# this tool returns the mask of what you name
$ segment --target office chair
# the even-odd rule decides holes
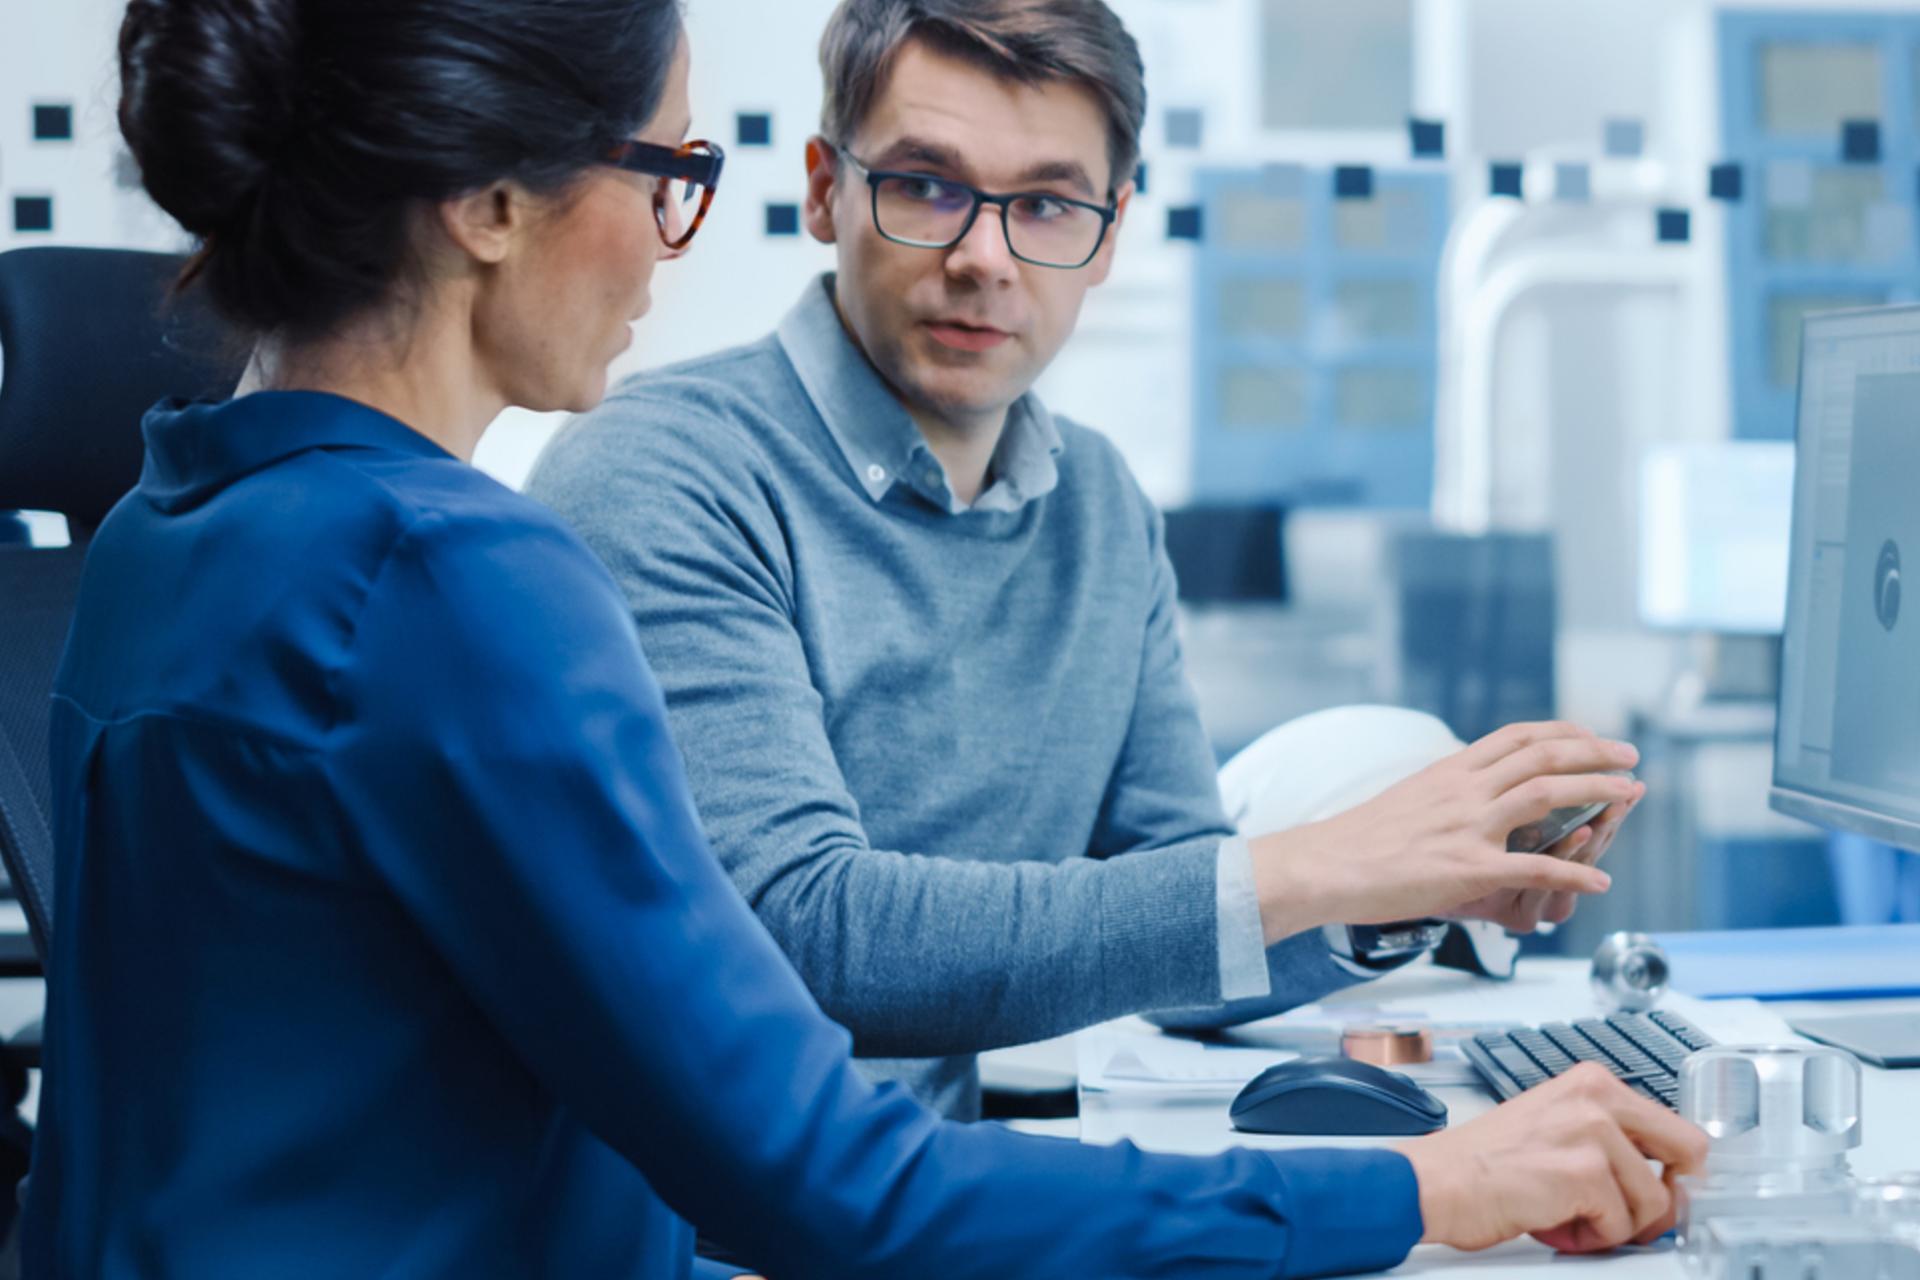
[[[0,543],[0,856],[25,910],[34,950],[44,963],[55,918],[47,745],[51,685],[62,651],[88,542],[107,511],[138,481],[143,455],[139,421],[151,404],[167,396],[229,395],[239,375],[236,354],[204,308],[192,301],[168,302],[168,292],[183,263],[176,256],[113,250],[33,247],[0,255],[0,512],[57,512],[68,521],[72,545],[59,549]]]
[[[52,684],[62,653],[89,540],[106,513],[138,481],[143,455],[139,421],[153,403],[169,395],[226,397],[237,381],[242,360],[205,308],[193,300],[168,301],[184,261],[176,256],[113,250],[34,248],[0,254],[0,859],[25,912],[32,948],[0,935],[0,976],[29,975],[47,962],[54,923],[54,877],[48,742]],[[40,1039],[37,1022],[0,1048],[0,1088],[12,1104],[0,1118],[0,1186],[10,1190],[27,1174],[33,1135],[17,1109],[27,1090],[27,1070],[38,1064]],[[19,511],[57,512],[68,523],[70,544],[60,548],[31,546]],[[8,1234],[0,1255],[0,1273],[17,1274],[13,1195],[0,1195],[0,1229]]]
[[[51,687],[61,657],[90,536],[113,505],[136,483],[142,464],[141,416],[153,403],[169,395],[225,397],[237,382],[241,360],[206,310],[194,301],[169,302],[168,293],[184,262],[176,256],[113,250],[34,248],[0,254],[0,523],[10,536],[0,538],[0,858],[27,917],[32,951],[0,937],[0,976],[20,976],[46,964],[54,922],[54,881],[48,741]],[[27,1089],[26,1071],[38,1063],[38,1024],[14,1037],[0,1054],[0,1085],[13,1104],[0,1120],[0,1181],[11,1188],[26,1172],[32,1135],[16,1110]],[[19,511],[54,512],[66,517],[71,541],[63,548],[34,547],[20,535]],[[11,1217],[11,1196],[0,1198],[0,1227]]]

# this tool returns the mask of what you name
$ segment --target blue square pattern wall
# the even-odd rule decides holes
[[[771,114],[744,112],[736,116],[736,143],[743,147],[763,147],[772,145],[773,123]]]
[[[54,231],[54,206],[51,196],[19,196],[13,200],[13,226],[16,233],[48,233]]]
[[[1451,205],[1446,171],[1413,163],[1405,168],[1369,168],[1365,185],[1354,174],[1277,165],[1262,169],[1200,170],[1195,179],[1206,234],[1195,249],[1193,304],[1194,502],[1272,501],[1288,505],[1420,509],[1432,501],[1436,351],[1435,283]]]
[[[1718,22],[1722,129],[1728,162],[1711,170],[1711,196],[1726,202],[1731,373],[1736,437],[1789,440],[1794,428],[1800,318],[1815,311],[1920,299],[1920,216],[1916,212],[1916,180],[1920,166],[1920,11],[1747,11],[1721,13]],[[1804,78],[1817,73],[1834,81],[1815,85]]]
[[[69,104],[35,104],[32,108],[32,135],[35,141],[71,141],[74,135],[73,110]]]
[[[800,211],[798,205],[774,203],[766,205],[765,214],[765,233],[770,237],[786,237],[797,236],[800,231]]]

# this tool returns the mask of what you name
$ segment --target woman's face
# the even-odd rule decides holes
[[[632,326],[650,307],[650,284],[656,263],[679,255],[667,248],[655,221],[654,198],[661,179],[608,167],[591,169],[572,189],[557,197],[481,299],[473,320],[477,354],[492,372],[506,403],[538,410],[584,412],[599,403],[607,389],[609,364],[632,344]],[[674,147],[685,140],[690,125],[689,50],[683,36],[658,110],[635,138]]]

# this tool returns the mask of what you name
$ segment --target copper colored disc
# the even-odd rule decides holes
[[[1342,1038],[1342,1054],[1348,1058],[1384,1067],[1430,1062],[1434,1056],[1432,1034],[1427,1029],[1371,1026],[1346,1028]]]

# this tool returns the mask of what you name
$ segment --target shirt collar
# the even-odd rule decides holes
[[[907,485],[941,509],[956,514],[968,510],[956,503],[939,463],[899,399],[844,328],[834,301],[834,275],[829,273],[813,281],[779,326],[777,336],[802,384],[860,487],[877,504],[897,482]],[[1065,446],[1051,415],[1037,397],[1029,392],[1014,404],[992,462],[992,482],[971,507],[976,511],[1011,511],[1050,492],[1058,484],[1057,458]]]
[[[360,403],[327,393],[260,391],[222,403],[167,400],[153,407],[142,422],[147,452],[139,489],[162,510],[188,507],[246,475],[297,453],[324,448],[368,448],[448,460],[454,455],[396,419]]]

